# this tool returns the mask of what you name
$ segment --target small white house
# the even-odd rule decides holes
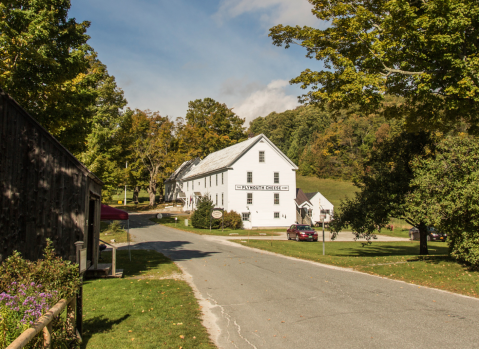
[[[305,194],[309,201],[312,205],[312,207],[308,213],[312,221],[311,225],[318,225],[322,224],[324,218],[324,223],[330,223],[333,218],[334,212],[334,205],[329,201],[319,192],[313,192],[311,193],[305,193]]]
[[[168,179],[164,181],[165,201],[170,202],[180,200],[180,196],[184,198],[183,185],[183,177],[196,165],[200,162],[200,158],[196,158],[183,162],[178,168]]]
[[[229,211],[233,210],[241,214],[245,228],[250,229],[254,227],[285,227],[291,225],[295,220],[296,174],[297,166],[285,155],[265,136],[262,134],[247,140],[213,153],[209,155],[195,166],[193,165],[183,178],[182,193],[177,197],[184,201],[183,211],[189,211],[194,209],[199,198],[206,195],[210,197],[216,207]]]

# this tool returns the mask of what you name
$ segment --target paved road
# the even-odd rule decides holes
[[[151,248],[168,255],[183,269],[198,291],[210,319],[215,316],[217,328],[210,328],[219,348],[466,348],[479,348],[479,300],[395,281],[272,254],[239,246],[231,242],[209,236],[201,236],[153,224],[147,219],[148,215],[131,215],[131,232],[136,238],[136,248]]]

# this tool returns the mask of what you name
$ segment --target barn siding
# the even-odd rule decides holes
[[[0,246],[0,262],[15,250],[21,252],[24,257],[33,260],[40,259],[48,237],[53,241],[57,253],[66,259],[75,260],[75,241],[85,241],[85,246],[89,237],[97,241],[97,236],[88,237],[87,222],[90,193],[95,194],[95,199],[100,200],[102,183],[88,171],[85,167],[30,116],[13,100],[0,89]],[[98,203],[95,235],[99,233],[100,206]],[[94,247],[93,255],[97,256],[97,247]]]

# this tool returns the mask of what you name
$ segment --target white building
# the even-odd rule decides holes
[[[330,223],[333,217],[334,213],[334,205],[329,201],[319,192],[314,192],[310,193],[305,193],[305,194],[309,201],[313,205],[308,214],[311,218],[312,222],[311,224],[318,225],[322,223],[324,218],[324,223]]]
[[[250,229],[254,227],[288,226],[295,222],[296,172],[297,166],[286,156],[265,136],[262,134],[211,154],[196,165],[191,166],[182,179],[183,189],[178,198],[184,200],[184,211],[193,210],[196,206],[197,201],[201,196],[208,195],[216,207],[223,208],[228,211],[233,210],[241,214],[245,228]]]
[[[175,201],[180,199],[179,196],[181,196],[183,191],[183,177],[190,171],[192,167],[196,165],[200,162],[200,158],[196,158],[184,162],[178,168],[168,179],[164,181],[165,195],[165,201],[170,202]]]

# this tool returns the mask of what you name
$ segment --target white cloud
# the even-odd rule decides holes
[[[261,12],[260,18],[263,25],[268,28],[277,24],[290,25],[306,25],[311,26],[317,24],[319,20],[311,13],[313,6],[306,0],[221,0],[220,6],[218,11],[213,17],[221,23],[229,18],[234,18],[246,13]]]
[[[248,126],[250,121],[259,116],[265,116],[274,111],[277,112],[283,112],[283,111],[296,108],[298,105],[297,96],[287,95],[284,88],[290,84],[285,80],[274,80],[262,89],[254,92],[241,102],[236,104],[233,111],[239,116],[246,119],[245,122],[245,126]]]

